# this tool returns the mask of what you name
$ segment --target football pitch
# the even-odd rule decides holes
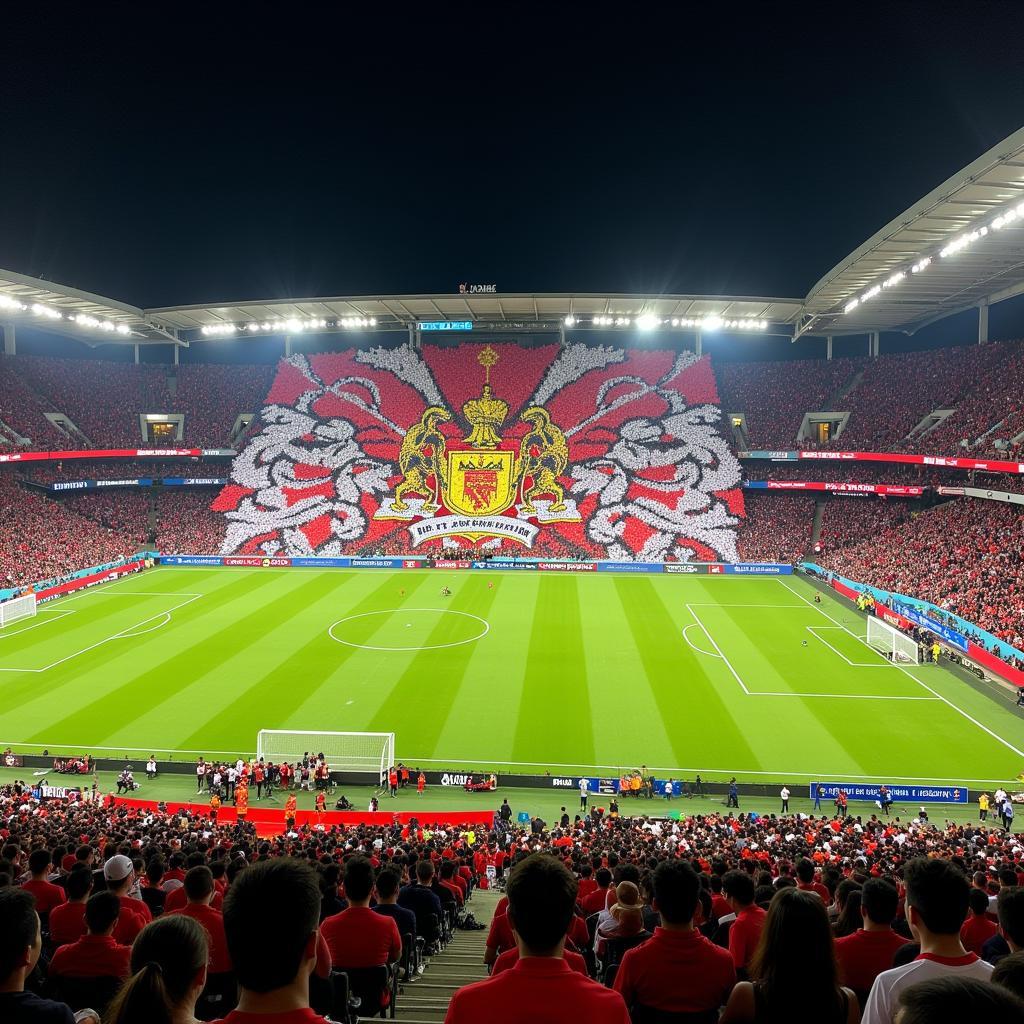
[[[193,568],[162,567],[41,606],[37,616],[0,629],[0,745],[19,750],[168,756],[252,754],[259,729],[395,732],[397,756],[411,766],[566,774],[583,769],[606,775],[642,765],[674,778],[768,782],[828,780],[993,784],[1015,779],[1024,767],[1024,729],[1009,697],[976,685],[939,666],[895,666],[864,644],[865,621],[849,608],[797,577],[763,578],[551,573]]]

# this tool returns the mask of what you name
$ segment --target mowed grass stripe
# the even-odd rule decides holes
[[[402,751],[410,751],[408,757],[432,757],[456,696],[459,692],[476,645],[489,639],[490,635],[483,640],[452,647],[415,653],[366,727],[367,731],[393,731],[401,735]],[[449,600],[451,609],[470,613],[486,619],[495,597],[495,591],[488,589],[482,576],[466,574],[451,584],[453,593]],[[427,640],[428,645],[448,642],[450,624],[441,616],[438,625]],[[387,685],[388,678],[385,674],[382,682]]]
[[[485,639],[476,644],[463,677],[463,685],[452,701],[443,731],[432,756],[450,758],[452,763],[469,767],[496,761],[512,762],[514,735],[511,725],[516,721],[528,654],[527,640],[532,626],[535,581],[526,574],[494,574],[494,597],[489,610],[490,631]]]
[[[760,764],[746,738],[734,721],[731,705],[736,698],[745,699],[737,686],[736,697],[726,702],[710,673],[723,672],[722,661],[699,658],[679,634],[679,629],[652,581],[641,578],[616,578],[616,588],[623,615],[631,627],[638,656],[655,699],[678,766],[715,766],[726,750],[731,763],[758,768]],[[685,604],[686,590],[679,593],[680,604]],[[731,675],[725,685],[736,687]]]
[[[581,618],[591,704],[591,717],[595,743],[596,764],[612,766],[676,765],[675,756],[651,686],[648,681],[636,647],[636,639],[622,611],[615,580],[607,574],[579,580]],[[675,672],[674,633],[664,638],[659,653],[665,674]],[[628,692],[629,714],[621,714],[624,691]]]
[[[571,576],[545,577],[538,579],[533,622],[513,744],[513,761],[594,764],[595,754],[592,713],[580,610],[579,580]]]
[[[16,683],[4,685],[4,693],[12,710],[4,716],[9,729],[16,727],[29,738],[43,733],[43,743],[50,740],[99,743],[99,737],[68,735],[67,739],[50,731],[57,723],[52,720],[53,707],[74,709],[64,720],[79,725],[78,714],[85,705],[83,700],[100,691],[108,693],[111,681],[135,679],[142,664],[162,664],[163,645],[176,643],[179,633],[193,630],[192,623],[202,619],[213,607],[218,612],[224,608],[228,620],[233,602],[247,598],[251,591],[273,583],[271,576],[257,581],[249,577],[218,588],[216,606],[209,605],[209,594],[173,613],[171,621],[159,630],[139,637],[102,644],[42,674],[15,675]],[[105,638],[109,633],[97,630],[83,647]]]
[[[330,638],[326,630],[335,619],[380,610],[381,603],[394,591],[395,579],[388,576],[354,604],[345,608],[343,616],[339,608],[317,617],[318,627],[314,636],[268,670],[257,675],[249,685],[234,691],[234,699],[246,707],[258,709],[252,717],[265,724],[262,728],[340,731],[361,731],[340,720],[344,714],[345,698],[340,694],[331,699],[321,715],[295,724],[290,721],[297,711],[324,688],[344,685],[348,661],[360,653],[360,649],[340,644]],[[238,729],[235,723],[214,718],[210,723],[199,728],[183,742],[187,746],[201,743],[209,736],[208,745],[238,742]],[[414,574],[404,588],[409,598],[426,582],[427,574]],[[336,588],[323,595],[322,601],[345,597],[347,591],[339,595]],[[347,573],[342,580],[363,583],[370,581]]]
[[[305,611],[305,598],[314,596],[330,584],[330,578],[318,575],[307,578],[270,577],[253,579],[247,575],[239,578],[238,583],[219,591],[216,615],[229,621],[222,628],[202,633],[200,639],[165,658],[155,660],[149,669],[135,673],[122,684],[109,690],[94,700],[41,730],[29,739],[40,742],[50,729],[59,736],[74,726],[82,728],[100,742],[136,718],[135,699],[161,703],[171,695],[231,657],[250,639],[262,636],[268,628],[300,616]],[[227,608],[237,603],[253,602],[254,593],[270,587],[281,593],[240,618],[222,614]],[[167,738],[173,743],[178,741],[168,728]],[[168,721],[168,727],[179,723]]]

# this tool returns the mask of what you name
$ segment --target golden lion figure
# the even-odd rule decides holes
[[[550,493],[555,499],[548,511],[555,512],[565,511],[564,492],[557,479],[564,471],[568,462],[568,448],[565,436],[559,428],[551,422],[550,415],[544,408],[534,406],[524,411],[520,418],[531,425],[531,429],[521,441],[518,476],[523,488],[521,511],[531,514],[537,512],[532,502],[535,497]],[[525,489],[526,476],[533,477],[530,489]]]
[[[405,477],[396,488],[392,504],[393,511],[405,511],[409,505],[401,499],[409,492],[422,495],[427,499],[421,509],[424,513],[437,511],[436,494],[428,484],[428,478],[432,473],[438,483],[443,479],[444,467],[445,439],[438,426],[438,422],[450,420],[450,414],[443,408],[431,406],[424,411],[419,422],[408,430],[403,440],[399,455],[399,468]]]

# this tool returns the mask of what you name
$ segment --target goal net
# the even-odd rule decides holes
[[[0,628],[18,620],[35,616],[37,612],[37,605],[35,593],[31,593],[0,603]]]
[[[300,760],[305,753],[325,755],[329,768],[333,771],[373,772],[378,778],[385,777],[388,769],[394,762],[394,733],[342,732],[260,730],[257,740],[257,754],[270,760],[294,763]]]
[[[916,664],[920,662],[919,649],[916,640],[879,618],[872,616],[867,619],[867,644],[887,657],[895,663]]]

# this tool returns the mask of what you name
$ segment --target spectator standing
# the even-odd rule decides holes
[[[563,958],[565,937],[573,915],[577,892],[576,880],[560,860],[547,854],[535,853],[520,862],[510,874],[507,893],[520,958],[514,966],[488,979],[459,989],[452,997],[444,1024],[521,1024],[526,1010],[531,1024],[563,1024],[567,1020],[578,1020],[593,1024],[629,1024],[630,1017],[620,994],[608,989],[574,971]]]
[[[739,808],[738,797],[738,785],[734,776],[729,783],[728,795],[726,807]]]
[[[784,1021],[788,1024],[857,1024],[861,1014],[855,993],[839,984],[830,927],[824,902],[814,894],[789,887],[776,892],[764,922],[764,929],[751,965],[751,981],[736,984],[721,1019],[721,1024],[757,1024],[768,1021]]]
[[[31,852],[28,859],[29,879],[23,883],[22,887],[34,896],[36,911],[44,921],[48,921],[48,916],[53,909],[65,902],[66,897],[64,889],[48,880],[53,869],[50,852],[46,849],[36,849]]]
[[[781,790],[780,794],[781,802],[781,813],[785,814],[789,814],[789,802],[791,793],[788,787],[784,785]]]
[[[993,967],[964,949],[960,939],[960,929],[968,910],[969,882],[957,867],[947,860],[918,858],[910,862],[905,869],[907,918],[913,935],[920,945],[920,955],[910,963],[881,973],[875,981],[865,1006],[863,1024],[894,1024],[901,993],[912,985],[944,975],[987,980]]]
[[[588,803],[589,791],[589,780],[585,777],[581,777],[579,782],[580,804],[580,809],[586,811]]]

